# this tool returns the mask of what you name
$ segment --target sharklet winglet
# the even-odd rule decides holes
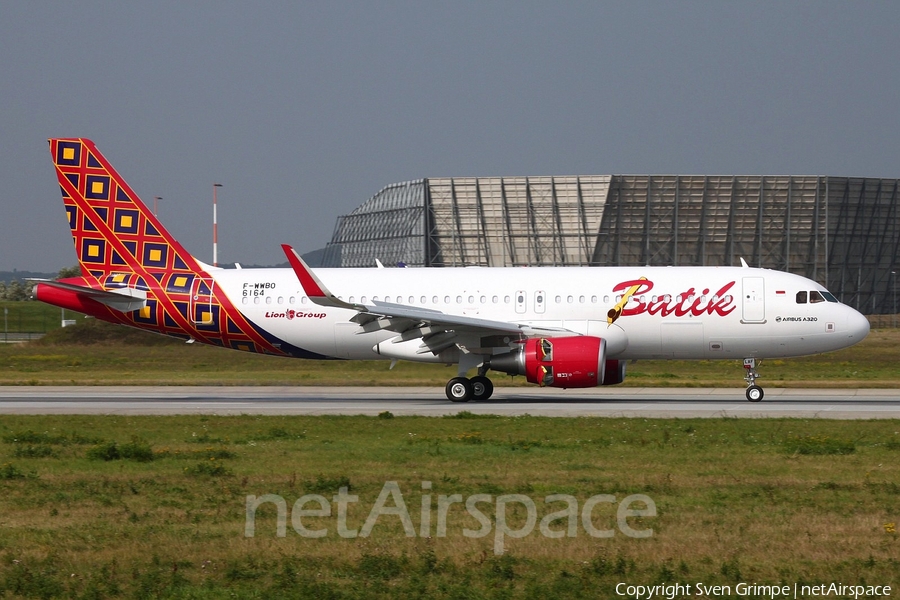
[[[328,290],[326,286],[322,283],[296,251],[289,244],[282,244],[282,248],[304,291],[313,303],[322,306],[350,309],[362,312],[368,310],[363,305],[347,303],[340,299]]]

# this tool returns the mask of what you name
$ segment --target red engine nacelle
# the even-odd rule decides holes
[[[617,362],[615,369],[618,370],[618,361],[606,361],[606,341],[600,338],[589,336],[574,336],[555,338],[534,338],[526,340],[522,348],[512,352],[492,357],[490,365],[492,369],[512,374],[525,375],[528,381],[543,386],[566,388],[592,387],[607,384],[607,363]],[[624,377],[624,364],[621,376]]]

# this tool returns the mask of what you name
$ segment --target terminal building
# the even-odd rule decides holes
[[[389,185],[351,213],[339,217],[330,243],[325,247],[322,267],[371,267],[378,258],[384,265],[431,266],[532,266],[739,265],[741,257],[750,265],[801,274],[822,284],[845,303],[867,314],[896,313],[900,246],[899,179],[855,178],[819,176],[744,176],[600,175],[528,177],[428,178]]]

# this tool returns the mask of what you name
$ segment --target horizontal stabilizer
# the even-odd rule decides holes
[[[37,286],[46,286],[72,292],[101,303],[114,310],[125,313],[141,309],[147,305],[147,295],[145,291],[131,288],[122,288],[111,290],[100,290],[82,286],[55,281],[41,281],[35,285],[33,294],[37,295]]]

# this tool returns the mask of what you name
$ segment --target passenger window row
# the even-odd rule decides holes
[[[244,297],[243,304],[262,304],[285,304],[285,298],[280,296],[276,298],[269,296],[261,297],[257,296],[252,298]],[[434,296],[430,298],[432,305],[449,304],[464,304],[464,296],[446,296],[442,297]],[[482,295],[477,299],[481,305],[490,303],[495,304],[508,304],[512,301],[509,295],[501,297],[496,295],[489,297]],[[415,296],[409,296],[404,303],[404,297],[398,296],[384,296],[382,301],[413,305],[417,304]],[[429,303],[427,296],[420,296],[418,304],[425,305]],[[466,298],[469,305],[476,304],[476,296],[470,296]],[[361,296],[358,301],[363,304],[367,304],[370,298],[366,296]],[[287,299],[289,304],[294,304],[298,301],[293,295]],[[586,296],[578,296],[578,302],[583,304],[587,301]],[[571,304],[575,302],[574,296],[567,296],[566,301]],[[593,304],[598,302],[598,296],[591,296],[590,300]],[[300,298],[300,303],[307,304],[308,298],[304,296]],[[355,303],[357,299],[354,295],[347,300],[351,303]],[[379,296],[372,296],[371,301],[378,301],[383,298]],[[562,303],[562,297],[556,296],[555,300],[557,304]],[[605,296],[603,301],[608,302],[609,297]],[[519,303],[524,302],[524,298],[520,298]],[[537,302],[543,302],[540,297]],[[338,298],[343,300],[343,296]]]
[[[245,297],[241,300],[243,304],[282,304],[287,303],[292,305],[298,303],[307,304],[309,300],[305,295],[298,298],[291,296],[287,298],[281,296],[257,296],[252,298]],[[509,295],[501,297],[495,295],[489,298],[481,294],[477,299],[482,306],[489,302],[493,304],[508,304],[512,301]],[[463,304],[464,296],[448,297],[434,296],[430,298],[432,305],[447,304]],[[825,292],[825,299],[818,291],[811,291],[809,295],[809,302],[815,303],[824,301],[837,302],[832,295]],[[648,297],[641,295],[638,299],[643,303],[649,301],[653,303],[660,301],[668,303],[672,301],[671,295],[656,296]],[[555,304],[572,304],[576,303],[576,297],[571,295],[564,298],[558,295],[554,297]],[[416,303],[415,296],[409,296],[405,304],[412,305],[419,304],[424,305],[428,304],[429,297],[421,296]],[[577,297],[577,303],[582,304],[589,303],[596,304],[601,300],[595,295],[588,298],[582,295]],[[383,301],[404,304],[404,298],[400,296],[384,296]],[[608,295],[602,297],[602,303],[607,304],[613,300],[619,302],[624,297],[620,294],[612,298]],[[680,303],[684,301],[693,302],[695,298],[693,294],[685,298],[680,294],[675,297],[675,302]],[[807,303],[807,291],[797,293],[797,303]],[[468,304],[472,305],[476,303],[476,296],[467,296]],[[368,304],[369,296],[361,296],[358,301],[363,304]],[[356,303],[357,297],[351,295],[348,300],[351,303]],[[371,301],[379,301],[383,297],[377,296],[372,296]],[[729,295],[722,298],[728,303],[733,298]],[[711,301],[716,302],[721,298],[714,294]],[[703,302],[707,301],[707,296],[703,295],[699,298]],[[538,304],[544,301],[542,297],[537,297]],[[524,298],[519,297],[518,302],[524,304]]]

